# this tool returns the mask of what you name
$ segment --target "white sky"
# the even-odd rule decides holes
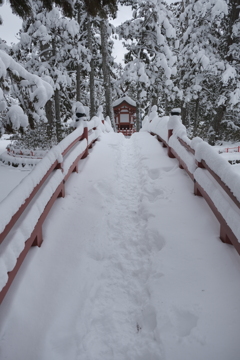
[[[3,25],[0,25],[0,38],[6,40],[9,45],[12,43],[16,43],[18,40],[16,35],[21,27],[22,20],[19,16],[13,15],[11,10],[10,5],[5,3],[4,5],[0,7],[0,14],[3,20]],[[131,17],[131,12],[130,7],[123,6],[118,12],[117,19],[111,21],[116,27]],[[122,45],[122,41],[116,41],[114,48],[114,56],[117,62],[122,62],[123,57],[124,49]],[[173,0],[165,0],[169,3],[175,2]]]
[[[21,27],[22,22],[21,18],[15,15],[13,15],[10,7],[9,4],[4,4],[4,5],[0,7],[0,14],[2,18],[3,21],[3,25],[0,25],[0,38],[6,40],[9,45],[13,42],[17,42],[18,41],[16,35]]]

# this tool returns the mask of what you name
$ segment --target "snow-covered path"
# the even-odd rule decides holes
[[[240,349],[239,339],[240,327],[240,260],[234,249],[218,240],[219,225],[203,199],[194,196],[192,182],[174,159],[169,159],[158,141],[147,133],[141,132],[126,140],[121,134],[103,134],[86,159],[80,161],[80,173],[72,175],[67,184],[65,199],[58,199],[44,225],[44,241],[42,247],[31,249],[0,309],[0,359],[9,360],[189,360],[238,360]]]

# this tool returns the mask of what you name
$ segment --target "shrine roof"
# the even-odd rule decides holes
[[[128,96],[126,95],[123,97],[118,99],[113,102],[113,107],[115,107],[119,105],[123,102],[125,101],[126,102],[130,105],[134,107],[136,107],[136,102]]]

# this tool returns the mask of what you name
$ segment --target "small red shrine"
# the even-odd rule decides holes
[[[113,107],[116,127],[118,131],[126,130],[135,130],[136,109],[136,102],[129,97],[125,96],[113,102]]]

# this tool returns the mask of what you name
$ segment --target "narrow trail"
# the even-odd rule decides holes
[[[179,168],[177,160],[168,158],[166,152],[155,138],[144,132],[140,132],[127,139],[117,133],[103,134],[86,159],[79,161],[79,174],[73,173],[66,184],[66,198],[57,200],[43,226],[43,243],[41,248],[32,248],[25,260],[1,306],[0,313],[0,359],[11,360],[188,360],[216,359],[221,360],[238,360],[240,350],[239,340],[240,324],[240,288],[239,283],[240,265],[239,258],[234,249],[218,240],[219,224],[202,198],[193,196],[193,184],[184,171]]]
[[[94,348],[89,348],[87,352],[92,351],[92,359],[97,359],[101,347],[101,358],[108,359],[160,359],[161,349],[159,344],[156,340],[156,315],[155,310],[151,304],[146,285],[151,269],[150,255],[153,248],[146,230],[147,219],[149,215],[142,205],[143,189],[143,175],[141,171],[142,166],[136,145],[132,139],[124,139],[120,147],[111,150],[115,152],[115,164],[117,171],[114,199],[108,197],[108,188],[101,182],[94,185],[99,191],[105,194],[105,204],[107,211],[103,220],[106,225],[108,246],[106,255],[94,253],[95,257],[104,259],[104,269],[99,280],[99,285],[91,305],[92,313],[88,316],[93,319],[89,331],[84,338],[83,346],[95,342]],[[99,339],[99,346],[96,346],[96,339]],[[158,247],[162,246],[160,237]]]

